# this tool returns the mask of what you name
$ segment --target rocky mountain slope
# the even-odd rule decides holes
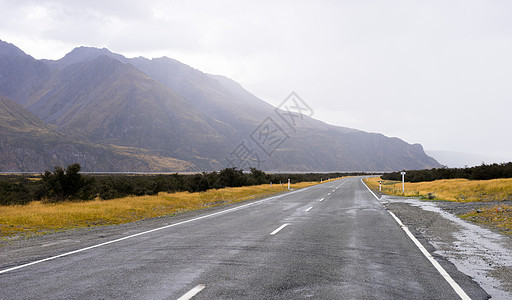
[[[6,106],[13,107],[12,101],[17,102],[18,118],[27,121],[29,111],[32,123],[15,126],[0,125],[3,142],[0,155],[20,159],[19,142],[24,139],[18,129],[34,124],[45,131],[32,134],[32,138],[45,140],[48,135],[55,138],[49,142],[24,142],[24,147],[39,145],[38,163],[8,164],[0,161],[0,171],[38,171],[56,164],[64,165],[75,162],[80,153],[88,153],[90,158],[83,170],[132,171],[209,171],[231,166],[247,169],[252,166],[268,171],[331,171],[419,169],[440,166],[435,160],[427,156],[420,145],[411,145],[397,138],[390,138],[378,134],[329,125],[309,117],[311,110],[297,95],[292,95],[277,109],[250,93],[237,83],[225,77],[207,74],[169,58],[146,59],[141,57],[129,59],[105,49],[78,47],[58,61],[36,60],[13,45],[0,41],[0,95],[5,96],[2,101],[10,104],[1,106],[0,115],[8,115]],[[49,150],[63,144],[80,149],[72,156],[56,160]],[[102,151],[110,155],[98,155]]]
[[[98,172],[119,171],[147,171],[172,169],[178,171],[195,171],[193,164],[161,155],[152,151],[128,147],[98,145],[78,140],[57,131],[37,117],[26,110],[20,105],[6,98],[0,96],[0,172],[39,171],[50,170],[55,166],[64,166],[74,162],[80,163],[85,170]]]

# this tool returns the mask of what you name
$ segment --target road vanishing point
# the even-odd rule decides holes
[[[161,218],[161,224],[135,232],[120,232],[106,241],[80,248],[62,246],[58,253],[46,254],[27,261],[17,261],[14,256],[11,263],[0,267],[0,299],[279,299],[476,299],[479,287],[467,276],[460,272],[442,257],[434,256],[428,251],[429,245],[414,236],[397,218],[384,207],[358,176],[329,182],[263,199],[197,213],[187,218]]]

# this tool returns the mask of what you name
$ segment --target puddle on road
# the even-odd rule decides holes
[[[434,202],[421,201],[413,198],[404,198],[389,196],[382,196],[381,201],[385,204],[402,203],[421,208],[422,210],[436,213],[444,219],[441,223],[448,226],[436,226],[434,222],[426,225],[418,223],[419,229],[436,249],[436,253],[444,257],[454,264],[458,270],[473,278],[486,291],[495,299],[512,299],[512,286],[511,282],[512,270],[512,239],[495,233],[490,230],[465,221],[442,209]],[[451,238],[446,239],[446,235],[451,233]]]

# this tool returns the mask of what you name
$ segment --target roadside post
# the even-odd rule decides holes
[[[379,191],[382,191],[382,181],[379,181]]]
[[[290,190],[290,179],[288,179],[288,190]]]
[[[405,188],[404,179],[406,172],[404,171],[401,172],[402,178],[402,188],[404,194],[405,192]]]

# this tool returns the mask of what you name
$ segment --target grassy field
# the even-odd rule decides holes
[[[508,179],[478,180],[471,181],[466,179],[460,179],[440,180],[429,182],[405,183],[405,193],[402,192],[402,183],[398,181],[388,181],[382,180],[382,192],[392,195],[420,197],[424,199],[452,201],[457,202],[482,202],[482,206],[474,211],[459,217],[500,229],[506,229],[508,233],[512,232],[512,207],[498,202],[505,200],[512,200],[512,178]],[[379,190],[379,177],[364,179],[368,186],[375,190]],[[484,202],[497,201],[498,203],[489,206]]]
[[[43,203],[38,201],[25,205],[0,206],[0,236],[6,237],[30,235],[75,228],[126,223],[153,217],[176,214],[188,211],[263,197],[287,191],[287,184],[282,186],[275,184],[271,187],[268,184],[264,185],[234,188],[227,188],[196,193],[181,192],[177,193],[163,193],[153,196],[128,197],[109,200],[98,200],[82,202],[68,202],[53,204]],[[316,184],[318,182],[303,182],[290,186],[294,189],[302,188]]]
[[[485,201],[493,201],[512,200],[512,178],[508,179],[480,180],[455,179],[440,180],[429,182],[405,183],[405,193],[402,192],[402,183],[399,181],[390,181],[382,180],[382,191],[387,194],[405,196],[418,196],[430,199],[464,202]],[[365,182],[372,188],[378,190],[380,177],[374,177]]]

